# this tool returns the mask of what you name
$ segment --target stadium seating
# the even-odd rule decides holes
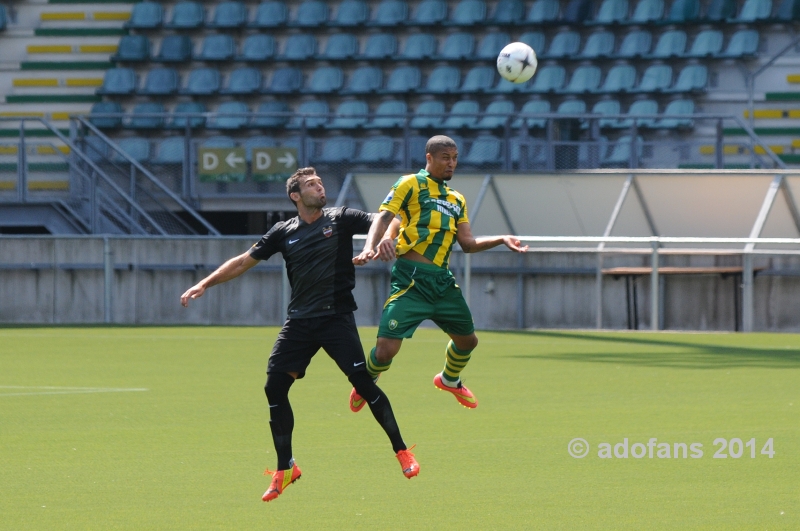
[[[729,22],[738,23],[754,23],[767,20],[770,16],[772,11],[772,0],[745,0],[740,11],[738,16],[728,20]]]
[[[368,164],[391,165],[395,159],[395,141],[391,137],[385,136],[377,136],[368,138],[362,143],[355,158],[355,163]]]
[[[459,26],[469,26],[481,24],[485,21],[487,13],[487,8],[484,0],[460,0],[456,5],[451,16],[448,21],[449,24]]]
[[[224,34],[215,34],[206,36],[203,40],[199,51],[194,57],[195,60],[200,61],[214,62],[221,61],[231,61],[234,57],[236,53],[236,46],[232,36]]]
[[[466,154],[458,160],[460,163],[479,168],[498,168],[502,163],[502,141],[496,137],[492,136],[480,136],[472,141]]]
[[[475,47],[475,39],[472,34],[464,32],[450,33],[444,40],[439,50],[439,54],[434,58],[441,60],[460,60],[467,59],[473,56]]]
[[[144,162],[149,161],[151,149],[150,143],[147,139],[138,137],[129,137],[118,140],[117,144],[119,147],[119,151],[111,150],[111,160],[118,163],[123,163],[129,161],[122,153],[131,159],[137,162]]]
[[[112,128],[116,128],[121,126],[122,120],[121,116],[97,116],[95,115],[110,114],[120,114],[124,111],[118,102],[97,102],[92,105],[88,119],[90,123],[101,129]]]
[[[376,109],[372,120],[364,125],[368,128],[383,128],[390,129],[403,127],[408,109],[407,105],[404,101],[396,100],[387,100],[380,103]]]
[[[158,54],[152,58],[153,61],[181,63],[191,60],[193,45],[191,39],[185,35],[167,35],[162,39]]]
[[[292,21],[294,25],[302,27],[315,27],[327,24],[329,16],[329,10],[327,4],[320,0],[305,0],[298,5],[295,21]]]
[[[286,24],[288,20],[288,10],[285,4],[280,0],[267,0],[259,4],[256,9],[254,19],[249,25],[251,28],[268,29],[280,27]]]
[[[621,110],[620,104],[618,100],[600,100],[594,104],[591,110],[591,114],[602,115],[616,115],[620,114]],[[618,126],[619,121],[615,118],[601,118],[597,120],[599,128],[615,127]],[[591,124],[587,123],[583,123],[581,128],[589,128]]]
[[[133,69],[116,67],[108,70],[105,73],[102,85],[97,91],[97,94],[118,95],[124,95],[131,94],[135,91],[137,84],[137,78]]]
[[[634,118],[625,118],[619,121],[616,127],[625,128],[630,128],[635,123],[637,127],[650,127],[654,124],[655,118],[650,117],[642,118],[635,118],[636,116],[653,115],[658,113],[658,105],[656,101],[647,99],[648,100],[638,100],[633,103],[626,114]]]
[[[637,158],[641,158],[643,147],[643,138],[638,135],[635,139],[628,135],[623,135],[616,142],[611,145],[607,153],[600,159],[600,167],[629,167],[631,161],[632,145],[634,142],[636,146]]]
[[[421,74],[419,68],[412,66],[401,66],[396,68],[390,73],[385,86],[381,93],[390,94],[402,94],[418,90],[421,85]]]
[[[330,36],[328,39],[323,52],[320,57],[326,60],[344,60],[352,58],[358,54],[358,41],[355,35],[347,33],[338,33]]]
[[[573,73],[567,86],[558,92],[569,94],[578,94],[591,92],[595,92],[599,88],[601,76],[601,70],[598,66],[592,65],[584,65],[578,67]]]
[[[666,107],[663,114],[664,117],[650,124],[650,128],[668,129],[689,128],[693,127],[693,121],[689,116],[694,113],[694,102],[691,100],[682,99],[671,101]]]
[[[219,69],[206,67],[204,68],[196,68],[189,72],[185,88],[178,91],[182,94],[194,96],[206,96],[215,94],[219,92],[221,88],[221,77]]]
[[[609,57],[614,54],[614,48],[615,38],[613,33],[609,31],[601,31],[590,34],[586,41],[580,53],[574,55],[578,58],[584,60],[601,59]]]
[[[243,27],[247,22],[247,11],[243,3],[235,0],[229,0],[217,3],[212,20],[206,24],[206,27],[220,29],[233,29]]]
[[[205,105],[199,102],[179,102],[176,106],[169,119],[167,127],[175,129],[198,128],[204,126],[206,121],[205,117],[196,114],[207,112]]]
[[[514,103],[509,100],[494,100],[485,109],[483,114],[478,121],[473,127],[477,129],[494,129],[504,127],[509,118],[514,116]]]
[[[539,99],[534,99],[526,102],[522,107],[519,113],[520,117],[512,122],[512,128],[519,128],[525,125],[528,129],[539,128],[544,128],[546,124],[546,119],[533,117],[538,114],[548,114],[551,110],[551,106],[549,100]]]
[[[478,102],[470,100],[463,100],[455,103],[450,110],[442,125],[446,129],[470,128],[476,126],[479,112],[479,106]]]
[[[130,18],[124,25],[125,29],[150,30],[158,28],[164,23],[164,10],[161,3],[149,1],[144,1],[133,5]]]
[[[121,37],[116,54],[111,56],[111,60],[117,62],[138,62],[149,61],[151,52],[149,39],[143,35],[126,35]]]
[[[731,58],[729,59],[751,57],[756,55],[758,51],[759,41],[759,36],[758,31],[751,29],[743,29],[734,33],[724,51],[716,55],[717,58]]]
[[[558,18],[560,8],[558,0],[536,0],[531,4],[526,17],[525,22],[532,25],[538,25],[556,21]]]
[[[442,65],[434,68],[431,72],[424,88],[427,93],[434,93],[438,94],[453,93],[457,92],[461,83],[461,75],[460,71],[457,67],[448,65]]]
[[[366,23],[369,17],[369,10],[367,4],[362,0],[345,0],[339,4],[335,18],[331,25],[349,27],[362,25]]]
[[[496,68],[493,66],[476,66],[468,71],[460,88],[460,92],[467,94],[481,93],[490,91],[495,86]]]
[[[425,33],[415,33],[408,36],[400,56],[401,59],[412,60],[419,60],[431,58],[436,53],[437,41],[433,35]]]
[[[202,5],[193,1],[180,1],[173,6],[170,21],[164,26],[171,29],[196,29],[202,27],[205,21],[205,11]]]
[[[277,47],[274,36],[260,33],[256,33],[247,36],[243,41],[241,49],[241,53],[236,60],[247,62],[263,62],[272,60],[276,54]]]
[[[128,121],[124,127],[135,129],[160,129],[164,127],[165,121],[163,115],[165,112],[164,106],[160,103],[149,102],[145,103],[139,103],[135,105]],[[154,116],[159,114],[163,116]],[[149,114],[153,116],[146,116]]]
[[[636,70],[634,66],[626,64],[612,66],[607,74],[601,86],[592,92],[607,93],[629,92],[633,89],[636,79]]]
[[[489,18],[488,22],[493,25],[514,25],[519,23],[525,17],[525,6],[521,0],[499,0],[496,5],[493,15]]]
[[[305,61],[316,55],[317,51],[317,41],[313,34],[299,33],[291,35],[286,39],[283,52],[278,58],[285,61]]]
[[[668,59],[674,57],[679,57],[684,55],[687,39],[686,31],[680,30],[670,30],[661,34],[651,54],[647,56],[650,59]]]
[[[365,94],[374,93],[382,88],[383,80],[383,72],[379,67],[373,66],[363,66],[354,70],[350,76],[348,84],[342,92],[344,94]]]
[[[315,164],[328,164],[352,161],[355,157],[356,143],[353,138],[342,136],[337,137],[328,138],[323,141],[322,146],[317,155],[311,162]]]
[[[629,6],[627,0],[603,0],[599,8],[595,17],[591,20],[587,20],[585,24],[594,25],[612,25],[617,24],[623,21],[627,18]]]
[[[502,32],[492,32],[483,36],[478,44],[475,54],[476,58],[494,61],[500,52],[508,43],[512,42],[508,33]]]
[[[673,71],[671,66],[666,64],[654,64],[647,67],[643,74],[639,85],[630,90],[633,92],[648,93],[660,92],[669,88],[672,84]]]
[[[682,69],[674,85],[664,92],[677,93],[698,92],[706,90],[708,81],[708,69],[706,65],[698,64],[690,64]]]
[[[285,127],[295,129],[304,127],[310,129],[319,128],[325,126],[329,120],[330,109],[327,101],[317,100],[305,101],[298,106],[294,114]]]
[[[653,23],[661,19],[664,13],[664,4],[663,0],[639,0],[632,15],[624,21],[625,24],[640,25],[645,25]]]
[[[254,116],[251,123],[252,127],[263,128],[276,128],[283,127],[288,123],[289,119],[290,108],[285,102],[272,100],[260,103],[254,112],[263,114]]]
[[[700,11],[700,4],[699,0],[674,0],[666,16],[660,23],[665,24],[679,24],[693,22],[699,17]]]
[[[410,127],[414,129],[423,129],[440,127],[444,119],[445,107],[443,101],[433,100],[423,102],[417,106],[413,113],[410,123]]]
[[[170,67],[157,67],[148,71],[145,80],[144,86],[137,91],[139,94],[151,96],[166,96],[177,93],[179,86],[179,76],[176,70]]]
[[[403,0],[382,0],[376,7],[374,19],[371,21],[371,25],[383,27],[393,27],[405,23],[408,17],[408,4]]]
[[[733,18],[736,12],[736,0],[712,0],[708,5],[704,14],[700,18],[700,22],[716,23],[723,22],[727,19]]]
[[[397,54],[398,48],[398,44],[397,37],[392,34],[386,33],[379,33],[375,34],[370,34],[365,42],[364,51],[360,58],[368,60],[381,60],[391,58]]]
[[[624,59],[630,59],[644,57],[649,54],[652,43],[652,35],[647,30],[635,30],[625,35],[615,56]]]
[[[250,113],[247,105],[241,102],[229,101],[220,104],[216,114],[212,114],[206,122],[206,127],[213,129],[238,129],[243,127],[247,124],[249,117],[243,113]]]
[[[354,129],[364,126],[367,122],[369,110],[367,103],[363,101],[353,100],[351,101],[345,101],[339,104],[334,113],[334,118],[325,126],[329,129]]]
[[[708,57],[712,57],[717,55],[721,52],[723,43],[723,35],[721,30],[709,29],[700,32],[695,38],[690,49],[685,55],[687,57],[697,58]]]
[[[546,38],[544,34],[540,32],[536,31],[531,31],[523,33],[518,39],[519,41],[529,45],[532,49],[536,50],[541,51],[545,49]]]
[[[260,70],[250,67],[238,68],[231,72],[227,86],[219,92],[222,94],[243,95],[252,94],[256,94],[260,92],[262,83],[262,75]]]
[[[580,25],[591,18],[594,10],[593,0],[569,0],[563,10],[561,20],[564,23],[572,25]]]
[[[538,93],[546,93],[560,91],[564,85],[566,77],[566,71],[564,67],[559,65],[547,65],[539,69],[539,70],[532,80],[533,82],[528,91]]]
[[[322,66],[314,70],[307,85],[302,91],[307,94],[329,94],[338,91],[343,87],[344,75],[342,68],[334,66]]]
[[[578,54],[580,46],[580,34],[576,31],[565,31],[556,34],[553,38],[547,52],[541,56],[546,59],[556,59],[570,57]]]
[[[429,26],[441,24],[447,19],[447,4],[442,0],[422,0],[417,6],[416,10],[410,22],[411,24],[419,26]]]
[[[265,92],[273,94],[287,94],[296,93],[300,91],[303,85],[303,74],[301,70],[295,67],[283,67],[275,70],[273,73],[270,85],[265,88]]]

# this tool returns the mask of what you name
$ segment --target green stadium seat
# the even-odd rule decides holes
[[[163,24],[164,18],[164,10],[161,3],[149,1],[145,1],[134,4],[131,13],[130,19],[123,25],[127,29],[136,29],[140,30],[157,29]]]
[[[318,149],[318,154],[313,161],[314,164],[325,164],[344,163],[349,162],[355,159],[356,149],[356,143],[354,139],[349,137],[340,136],[338,137],[324,139],[321,143],[321,149]]]
[[[177,72],[174,68],[166,67],[158,67],[150,70],[146,76],[144,86],[136,92],[140,94],[150,96],[167,96],[177,93],[179,86],[179,76]]]
[[[336,14],[331,25],[337,26],[348,27],[360,26],[366,23],[369,17],[369,10],[367,4],[362,0],[344,0],[339,5]]]
[[[706,90],[708,81],[708,69],[706,65],[700,64],[691,64],[684,67],[679,74],[677,79],[672,87],[664,91],[670,93],[678,93],[701,92]]]
[[[271,35],[260,33],[247,35],[242,44],[241,54],[237,58],[237,60],[247,62],[260,62],[271,61],[274,57],[276,53],[276,45],[275,38]]]
[[[382,0],[376,7],[374,20],[371,21],[371,25],[382,27],[394,27],[404,24],[408,18],[408,4],[403,0]]]
[[[469,148],[464,156],[459,159],[459,162],[469,166],[480,168],[499,167],[502,163],[503,159],[502,152],[502,140],[493,136],[479,136],[470,143]]]
[[[339,104],[334,113],[334,115],[330,122],[325,125],[326,129],[353,129],[363,127],[368,120],[369,108],[366,102],[357,100],[345,101]]]
[[[745,0],[738,17],[729,20],[729,22],[738,23],[754,23],[767,20],[770,16],[772,11],[772,0]]]
[[[421,73],[419,68],[414,66],[401,66],[394,69],[390,74],[388,78],[384,89],[378,92],[389,94],[403,94],[419,90],[421,85]]]
[[[529,31],[522,34],[518,39],[518,41],[527,44],[538,54],[544,53],[545,49],[546,39],[544,33],[537,31]]]
[[[638,100],[632,103],[626,115],[633,117],[619,120],[618,127],[623,128],[631,128],[635,119],[636,127],[652,127],[656,120],[654,117],[640,118],[635,117],[640,116],[653,115],[658,114],[658,103],[654,100],[647,99],[643,100]]]
[[[177,129],[185,129],[186,127],[195,128],[204,127],[206,118],[198,114],[205,113],[207,110],[204,104],[197,102],[181,102],[177,104],[170,117],[167,127]]]
[[[278,28],[285,25],[288,20],[288,9],[284,2],[279,0],[268,0],[258,4],[253,21],[249,25],[250,27],[264,29]]]
[[[676,24],[691,23],[695,21],[699,18],[700,10],[700,4],[699,0],[674,0],[665,18],[658,22],[662,24]]]
[[[464,100],[454,103],[442,124],[443,128],[448,129],[471,128],[477,124],[478,117],[480,110],[478,102],[473,100]]]
[[[590,19],[594,12],[593,0],[569,0],[563,10],[561,22],[572,25],[581,25],[585,23],[585,21]]]
[[[549,93],[561,91],[564,86],[566,75],[566,71],[564,67],[559,65],[545,65],[539,69],[536,75],[534,76],[530,85],[524,92],[541,93]]]
[[[736,9],[737,5],[736,0],[711,0],[706,9],[705,13],[700,18],[700,22],[718,23],[734,17],[736,13]]]
[[[615,100],[601,100],[594,104],[591,110],[591,114],[602,116],[620,115],[621,109],[619,101]],[[618,126],[619,120],[617,117],[611,118],[607,117],[597,119],[598,125],[600,129]],[[590,128],[591,124],[588,121],[582,124],[582,128]]]
[[[367,128],[375,128],[394,129],[403,127],[406,121],[407,109],[407,105],[404,101],[394,100],[387,100],[380,103],[376,109],[372,119],[364,126]]]
[[[504,32],[490,32],[483,36],[483,37],[478,44],[475,56],[478,59],[491,60],[495,60],[500,52],[508,43],[512,42],[508,33]]]
[[[668,104],[663,113],[663,117],[649,126],[652,128],[667,129],[690,128],[694,127],[694,122],[690,116],[694,114],[694,104],[693,100],[682,99],[672,101]]]

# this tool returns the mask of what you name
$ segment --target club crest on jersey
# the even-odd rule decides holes
[[[325,237],[329,237],[332,235],[333,231],[333,227],[331,226],[327,226],[323,228],[323,234]]]

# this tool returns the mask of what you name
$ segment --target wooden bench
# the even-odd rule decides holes
[[[724,279],[730,276],[733,280],[734,326],[734,331],[739,331],[741,318],[740,301],[740,289],[743,271],[743,266],[678,267],[670,266],[658,267],[658,275],[719,275]],[[642,276],[650,276],[653,271],[653,267],[615,267],[602,269],[602,274],[616,278],[625,278],[627,320],[629,329],[638,329],[638,318],[636,278]],[[757,271],[764,268],[754,268],[754,276]]]

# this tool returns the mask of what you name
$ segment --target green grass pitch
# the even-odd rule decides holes
[[[263,388],[265,365],[278,329],[221,327],[107,328],[0,328],[0,529],[19,530],[201,529],[364,530],[627,529],[800,529],[800,335],[547,332],[508,333],[478,332],[481,342],[463,376],[481,403],[476,410],[466,410],[430,383],[444,362],[445,336],[437,330],[421,329],[405,346],[380,384],[390,397],[407,444],[413,444],[422,470],[412,481],[403,477],[386,438],[367,410],[353,415],[346,406],[350,385],[322,351],[290,394],[295,414],[294,452],[304,476],[269,505],[259,500],[269,483],[262,470],[275,465]],[[587,440],[590,451],[585,458],[571,458],[567,447],[575,437]],[[628,458],[599,458],[601,442],[623,454],[623,439],[628,438]],[[671,458],[648,457],[650,438],[670,449]],[[683,457],[679,444],[702,444],[703,457]],[[373,344],[375,328],[361,329],[365,347]],[[772,437],[774,457],[760,453]]]

